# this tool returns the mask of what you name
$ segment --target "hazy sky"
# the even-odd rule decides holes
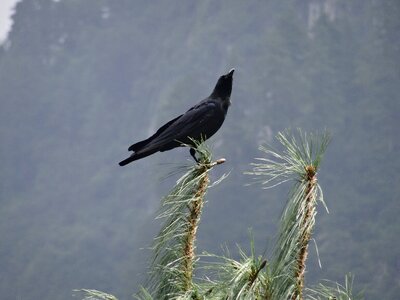
[[[6,37],[10,29],[11,25],[11,20],[10,18],[16,3],[20,0],[0,0],[0,42],[2,42]]]

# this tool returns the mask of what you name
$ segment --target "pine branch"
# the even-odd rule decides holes
[[[325,133],[321,135],[307,134],[298,129],[295,135],[288,130],[278,134],[277,138],[284,148],[282,152],[277,151],[270,147],[259,147],[262,151],[272,158],[258,158],[259,163],[253,163],[253,171],[248,173],[262,179],[257,181],[262,183],[267,189],[288,181],[295,181],[289,200],[282,216],[280,230],[271,265],[271,282],[267,285],[265,299],[301,299],[304,287],[304,275],[308,250],[308,244],[310,240],[315,222],[316,207],[317,199],[323,203],[322,191],[318,184],[316,175],[323,155],[329,142],[329,135]]]
[[[179,180],[168,196],[164,198],[161,210],[157,218],[165,219],[164,225],[156,238],[153,247],[154,253],[149,282],[147,286],[147,291],[156,299],[198,299],[197,292],[197,287],[193,281],[193,277],[194,267],[197,260],[195,249],[196,235],[204,202],[204,197],[209,185],[209,181],[208,173],[215,165],[223,163],[224,159],[213,162],[211,160],[211,154],[208,148],[203,144],[197,145],[197,152],[199,163],[191,167]],[[148,294],[142,298],[149,299]],[[146,294],[142,290],[142,295]]]
[[[253,238],[251,241],[251,252],[248,256],[239,246],[239,251],[241,258],[239,261],[231,258],[228,250],[226,249],[224,257],[206,253],[205,256],[214,260],[216,259],[220,262],[206,263],[204,269],[216,273],[218,280],[213,280],[209,279],[202,285],[204,292],[204,299],[222,299],[229,300],[244,299],[253,300],[262,299],[262,296],[265,289],[265,282],[269,282],[269,272],[264,270],[267,266],[267,261],[261,257],[256,257]]]
[[[316,191],[317,179],[315,175],[315,167],[311,165],[306,167],[306,188],[304,196],[304,202],[305,210],[304,217],[302,223],[303,232],[300,238],[299,242],[300,250],[299,255],[297,261],[297,268],[295,274],[296,282],[296,289],[292,296],[292,300],[298,299],[302,299],[302,292],[304,288],[304,276],[306,265],[306,261],[308,254],[308,244],[310,240],[314,223],[315,223],[314,219],[316,212],[315,213],[316,207]]]
[[[351,274],[347,274],[345,277],[345,281],[344,285],[334,282],[325,280],[325,283],[321,283],[317,286],[313,288],[307,288],[307,294],[306,299],[309,300],[356,300],[363,299],[362,293],[355,294],[353,291],[353,286],[354,276]]]

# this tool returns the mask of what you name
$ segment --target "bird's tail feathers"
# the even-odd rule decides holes
[[[134,161],[135,159],[135,157],[133,156],[131,156],[126,159],[120,162],[119,161],[119,166],[124,166]]]
[[[147,143],[148,145],[149,139],[147,139],[142,141],[141,141],[132,145],[128,148],[128,151],[137,151],[144,147]]]
[[[147,139],[144,140],[139,142],[132,145],[128,148],[128,151],[138,151],[145,147],[145,146],[158,137],[169,127],[183,115],[181,115],[171,120],[158,129],[157,132]]]
[[[153,154],[159,150],[148,150],[150,151],[146,151],[136,152],[132,153],[132,155],[126,159],[120,162],[119,163],[120,166],[124,166],[134,161],[148,156],[152,154]]]

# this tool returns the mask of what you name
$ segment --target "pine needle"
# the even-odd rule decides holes
[[[118,300],[115,296],[93,289],[79,289],[77,290],[72,290],[75,292],[83,293],[84,297],[82,300]]]
[[[161,208],[157,218],[164,221],[163,225],[152,246],[153,254],[149,281],[146,287],[146,290],[142,289],[139,299],[150,299],[149,295],[157,299],[198,299],[198,287],[193,280],[193,276],[195,265],[198,260],[195,250],[195,245],[197,230],[203,206],[205,202],[204,197],[209,186],[209,181],[208,172],[216,165],[223,163],[226,160],[222,159],[213,162],[209,148],[204,143],[200,144],[198,142],[196,150],[199,163],[189,167],[186,173],[178,179],[174,187],[167,196],[163,199]]]
[[[307,134],[298,129],[294,134],[289,130],[277,134],[277,139],[284,148],[280,152],[269,146],[261,146],[260,150],[266,154],[268,158],[256,158],[257,162],[252,164],[253,170],[246,173],[255,176],[254,179],[268,189],[289,181],[294,182],[289,199],[283,213],[278,237],[270,267],[272,280],[267,288],[267,299],[302,299],[302,292],[304,288],[304,280],[305,264],[308,253],[308,244],[312,236],[312,232],[315,224],[316,204],[318,200],[325,206],[322,190],[317,181],[317,174],[322,158],[330,139],[328,133],[318,134]]]

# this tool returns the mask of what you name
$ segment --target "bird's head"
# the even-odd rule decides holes
[[[217,83],[210,97],[215,98],[219,98],[224,101],[229,101],[232,89],[233,74],[235,70],[232,68],[227,74],[223,75],[219,78]]]

